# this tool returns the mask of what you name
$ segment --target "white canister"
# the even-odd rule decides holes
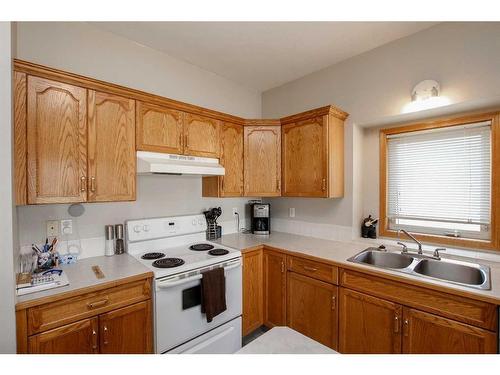
[[[105,228],[105,255],[108,256],[112,256],[115,254],[114,247],[114,241],[115,235],[114,226],[112,225],[106,225]]]

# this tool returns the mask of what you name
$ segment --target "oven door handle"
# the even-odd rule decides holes
[[[192,281],[199,280],[203,277],[199,274],[194,276],[174,281],[171,281],[161,282],[157,284],[157,287],[161,289],[165,289],[176,286],[184,284]]]
[[[239,260],[237,263],[231,264],[228,266],[224,267],[224,270],[227,271],[240,267],[242,264]]]

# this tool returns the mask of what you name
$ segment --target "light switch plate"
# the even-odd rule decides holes
[[[62,235],[67,235],[72,234],[73,230],[73,224],[71,219],[64,219],[66,220],[61,220],[61,231]]]
[[[46,236],[49,237],[54,237],[59,236],[59,221],[57,220],[48,220],[50,221],[46,221]]]

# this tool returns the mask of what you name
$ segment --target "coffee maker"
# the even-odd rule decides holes
[[[251,206],[251,230],[253,234],[267,235],[270,234],[270,204],[257,203],[253,203]]]

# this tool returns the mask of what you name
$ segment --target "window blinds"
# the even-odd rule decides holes
[[[387,205],[389,228],[394,229],[404,228],[423,233],[430,233],[468,237],[487,238],[489,234],[491,195],[491,121],[458,126],[390,135],[387,141]]]

